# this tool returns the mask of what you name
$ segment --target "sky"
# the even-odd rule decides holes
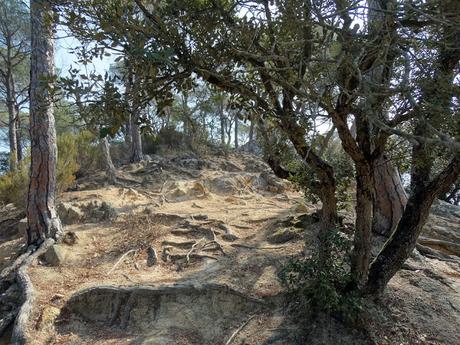
[[[76,38],[68,36],[64,30],[58,28],[56,36],[55,67],[61,71],[61,75],[64,76],[68,75],[68,71],[70,67],[77,68],[84,72],[84,66],[80,66],[77,62],[75,56],[68,50],[77,47],[81,44]],[[92,65],[88,69],[89,71],[94,70],[103,75],[104,73],[114,61],[114,55],[103,59],[95,59]],[[0,152],[7,152],[9,147],[8,142],[8,133],[7,128],[0,128]]]
[[[69,52],[69,49],[76,48],[81,44],[78,39],[73,37],[69,37],[66,32],[59,28],[57,31],[56,47],[55,58],[56,68],[60,70],[62,75],[64,76],[68,75],[67,71],[69,70],[70,66],[81,69],[83,71],[85,67],[77,65],[76,58],[73,54]],[[111,63],[113,63],[115,56],[111,56],[109,57],[104,57],[104,59],[95,59],[91,67],[98,72],[102,74],[108,69]]]

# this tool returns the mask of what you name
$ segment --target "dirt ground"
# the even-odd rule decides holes
[[[147,162],[121,167],[119,185],[107,186],[102,172],[80,180],[75,190],[64,193],[60,201],[66,235],[64,243],[54,246],[54,259],[40,259],[28,270],[36,292],[33,313],[29,327],[28,344],[302,344],[298,330],[310,326],[299,324],[283,311],[283,289],[277,277],[279,270],[290,257],[303,251],[305,244],[313,246],[316,222],[313,216],[318,206],[305,203],[303,196],[290,185],[274,177],[258,158],[244,154],[230,154],[225,156],[206,158],[190,155],[152,158]],[[382,301],[369,302],[367,331],[365,337],[339,327],[331,320],[321,332],[311,331],[311,344],[460,344],[460,263],[431,259],[416,253],[392,281]],[[15,258],[23,243],[22,237],[5,238],[0,245],[0,256],[2,268]],[[447,221],[454,234],[460,234],[460,229],[454,218],[431,218],[431,225]]]

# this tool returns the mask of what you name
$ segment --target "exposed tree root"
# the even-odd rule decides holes
[[[26,252],[22,254],[17,258],[16,259],[13,264],[3,269],[0,275],[0,280],[4,279],[9,275],[17,270],[32,253],[35,249],[34,247],[31,247],[27,248]]]
[[[194,252],[196,248],[199,244],[200,243],[205,240],[203,239],[205,238],[203,238],[199,240],[194,243],[189,251],[189,253],[188,251],[186,255],[186,259],[187,265],[190,261],[190,255]]]
[[[108,274],[112,273],[115,269],[123,260],[123,259],[131,253],[134,253],[134,255],[137,251],[137,249],[131,249],[122,255],[114,265],[108,272],[107,274]]]
[[[214,256],[205,254],[191,253],[188,257],[189,262],[191,258],[192,259],[199,259],[197,260],[205,259],[209,259],[218,260],[218,258]],[[169,259],[170,257],[171,261],[178,261],[184,259],[188,260],[187,259],[187,254],[169,254]]]
[[[236,337],[244,328],[256,315],[252,315],[237,329],[233,332],[231,336],[227,341],[225,344],[226,345],[230,345]]]
[[[167,240],[165,240],[162,242],[163,246],[173,246],[179,248],[187,249],[194,245],[197,242],[195,241],[186,241],[182,242]]]
[[[18,314],[18,309],[16,308],[2,316],[2,319],[0,319],[0,336],[4,334],[4,333],[14,320],[15,319],[17,314]]]
[[[22,345],[26,343],[27,326],[30,314],[31,315],[34,298],[34,291],[32,283],[28,275],[27,270],[34,260],[46,252],[49,247],[53,245],[55,241],[52,239],[46,239],[37,250],[29,255],[23,262],[23,263],[16,273],[16,279],[22,291],[22,297],[23,303],[19,310],[18,314],[15,321],[11,342],[12,345]]]
[[[233,247],[237,247],[249,249],[264,250],[271,250],[284,249],[288,248],[285,246],[278,246],[260,247],[253,246],[237,243],[231,243],[233,244],[229,244]]]

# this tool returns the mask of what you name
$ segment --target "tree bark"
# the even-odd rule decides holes
[[[108,178],[109,182],[113,184],[117,182],[116,174],[116,170],[111,158],[110,150],[110,146],[107,137],[101,138],[100,145],[103,157],[105,171]]]
[[[129,125],[131,141],[130,144],[130,162],[133,163],[143,161],[142,141],[139,124],[138,125],[139,115],[139,111],[134,88],[134,76],[129,66],[128,68],[128,74],[126,82],[126,93],[128,100],[129,106],[131,113],[129,117],[130,121]]]
[[[330,249],[328,238],[331,229],[335,228],[337,220],[337,214],[336,183],[333,168],[319,157],[315,153],[312,148],[308,146],[305,140],[306,136],[305,129],[297,124],[291,113],[285,113],[281,118],[281,127],[292,143],[297,152],[308,165],[313,169],[319,180],[319,183],[315,183],[312,187],[315,193],[320,199],[322,203],[321,223],[318,235],[320,259],[324,262],[329,256]]]
[[[219,106],[220,127],[220,133],[221,145],[224,146],[225,146],[225,141],[226,123],[224,113],[224,106],[223,99],[220,99]]]
[[[56,14],[48,0],[30,0],[31,29],[31,41],[32,45],[31,62],[30,109],[31,166],[27,211],[28,227],[27,233],[28,244],[40,244],[47,238],[58,239],[62,233],[62,228],[60,220],[56,212],[55,205],[56,177],[57,154],[56,135],[53,105],[53,87],[55,74],[54,65],[54,51],[55,45],[53,29],[53,24]]]
[[[16,113],[15,100],[15,88],[12,69],[11,64],[11,60],[7,62],[11,65],[7,67],[6,79],[6,100],[9,118],[9,137],[10,159],[10,170],[15,172],[19,160],[18,158],[17,135],[17,120],[18,114]],[[10,55],[9,48],[8,50],[8,55]]]
[[[132,121],[130,126],[131,130],[131,157],[130,161],[134,163],[135,162],[139,162],[143,160],[144,159],[143,155],[142,146],[142,140],[139,126],[135,121]],[[137,117],[133,116],[131,116],[133,120]]]
[[[16,134],[17,146],[16,144],[17,150],[17,154],[18,162],[22,161],[23,157],[22,148],[22,144],[21,127],[20,110],[18,106],[16,104],[16,116],[17,114],[16,121]]]
[[[254,141],[254,122],[251,118],[250,122],[249,135],[249,141],[250,143]]]
[[[235,149],[238,149],[239,145],[238,138],[238,114],[235,114],[234,134],[235,138],[234,139]]]
[[[374,177],[374,181],[375,195],[374,206],[373,225],[372,223],[373,232],[384,236],[389,237],[396,228],[398,223],[401,218],[407,203],[407,196],[402,184],[398,171],[384,155],[375,162]]]
[[[448,189],[457,179],[460,173],[460,155],[457,155],[443,171],[432,181],[424,188],[420,188],[413,193],[409,199],[404,213],[399,223],[397,228],[374,261],[370,268],[367,285],[365,291],[370,294],[381,294],[390,280],[401,267],[415,247],[418,238],[429,214],[430,208],[433,202],[440,194],[445,193]]]
[[[354,247],[352,255],[351,273],[355,286],[362,287],[366,282],[371,258],[372,236],[373,202],[373,187],[372,168],[366,164],[356,164],[356,216],[354,240]]]

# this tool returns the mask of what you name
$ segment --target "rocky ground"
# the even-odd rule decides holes
[[[382,301],[370,302],[364,313],[367,320],[366,331],[359,333],[344,328],[330,319],[321,328],[300,324],[284,311],[284,290],[277,277],[279,270],[290,257],[313,247],[314,233],[318,224],[317,207],[306,203],[300,193],[287,183],[274,177],[267,166],[254,156],[240,153],[198,157],[192,154],[152,157],[143,163],[124,166],[119,171],[119,185],[106,186],[104,173],[97,173],[79,180],[74,191],[65,192],[59,203],[59,213],[65,225],[64,243],[53,246],[28,269],[35,292],[31,317],[28,323],[28,344],[295,344],[300,343],[323,344],[460,344],[460,269],[459,265],[460,209],[439,204],[434,207],[422,239],[412,257],[392,281]],[[25,226],[22,213],[7,205],[0,214],[0,269],[7,267],[20,253],[24,240],[21,234]],[[0,329],[14,310],[14,302],[1,305]],[[2,294],[14,300],[14,290]],[[347,213],[344,221],[352,222],[352,215]],[[8,345],[8,329],[2,340]]]

